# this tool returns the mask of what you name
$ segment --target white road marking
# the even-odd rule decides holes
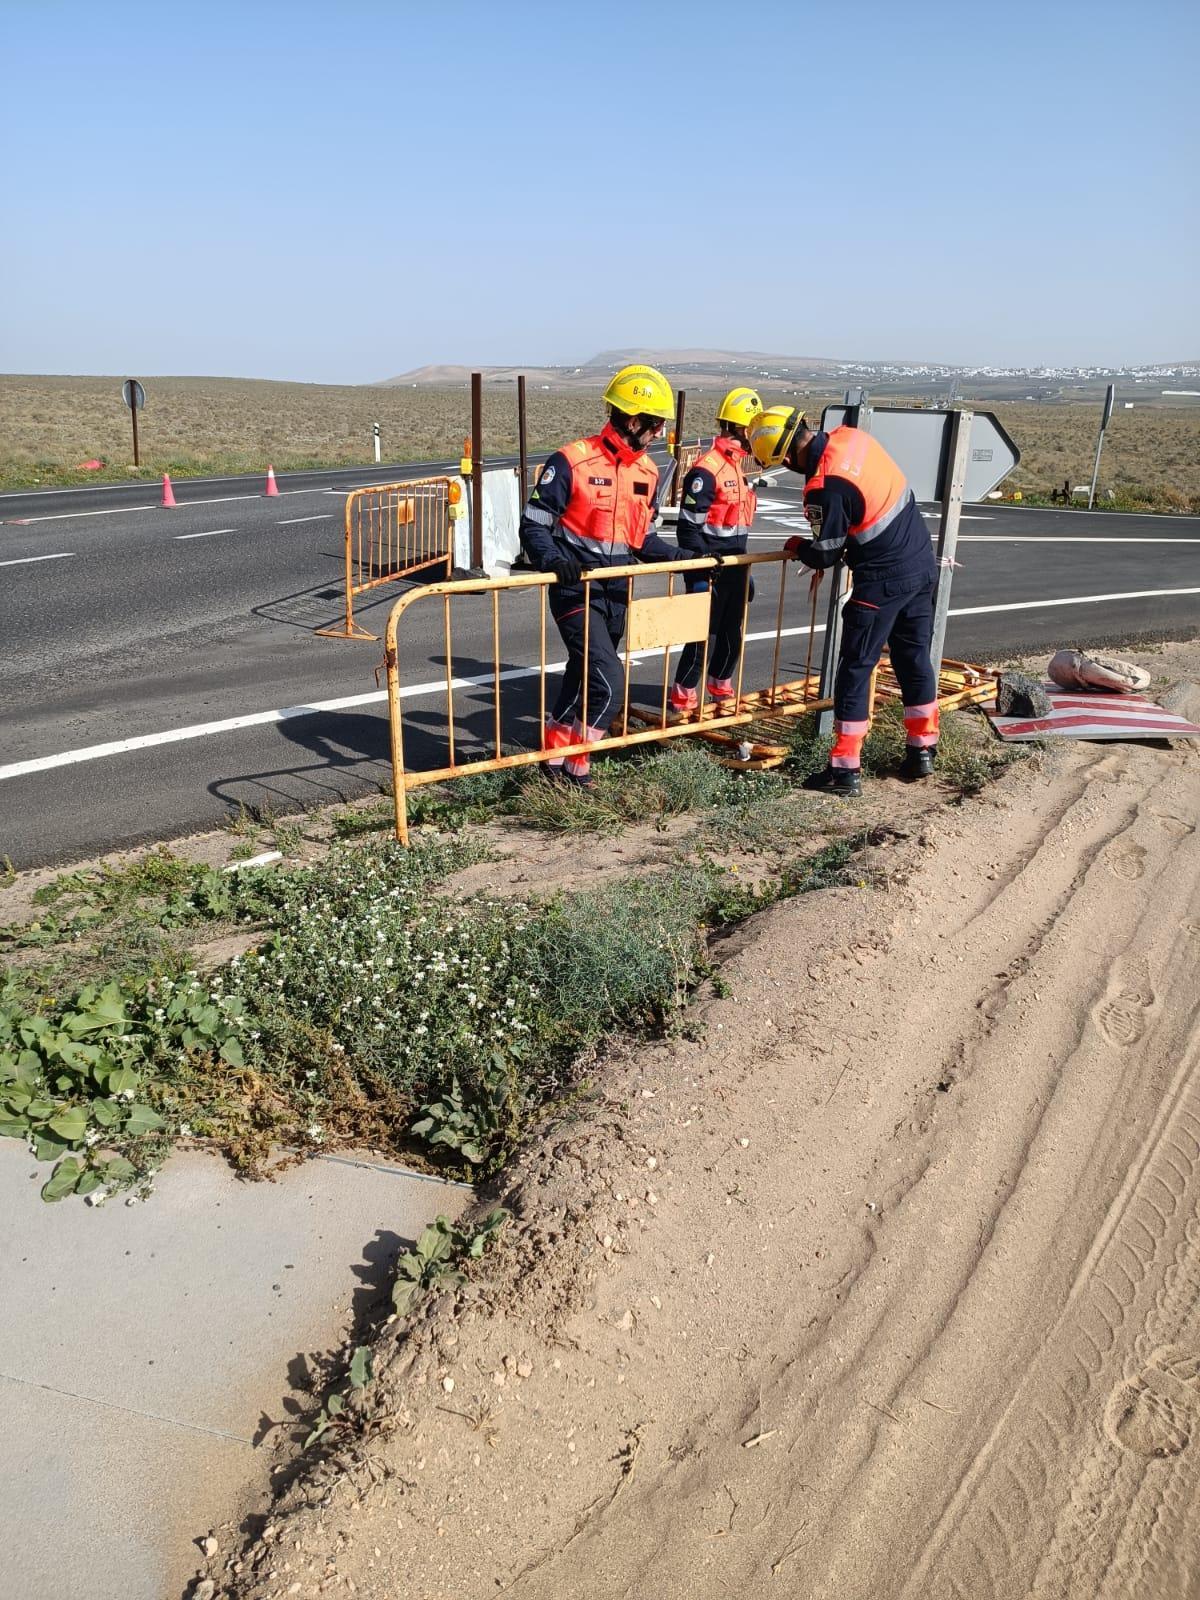
[[[69,513],[45,514],[32,517],[7,519],[8,525],[20,525],[101,515],[113,515],[152,510],[173,509],[162,507],[160,503],[148,504]],[[209,504],[261,499],[268,498],[261,492],[231,496],[188,499],[178,501],[178,509]],[[346,492],[323,488],[278,491],[279,496],[305,495]]]
[[[0,566],[4,566],[67,558],[73,556],[72,551],[52,554],[42,555],[20,558],[16,558],[0,561]]]
[[[1031,536],[1021,535],[962,535],[958,542],[975,542],[1028,543],[1053,545],[1063,543],[1118,544],[1134,549],[1151,544],[1200,544],[1200,537],[1182,537],[1178,538],[1153,536],[1120,538],[1110,536],[1064,535]]]
[[[333,514],[321,514],[317,515],[283,520],[276,525],[283,526],[293,525],[298,523],[309,522],[316,520],[329,520]]]
[[[87,761],[298,718],[382,703],[388,698],[384,689],[347,697],[260,712],[105,743],[0,766],[0,781]],[[949,609],[949,616],[966,616],[1076,605],[1116,600],[1200,594],[1200,587],[1080,596]],[[496,676],[492,674],[452,679],[452,689],[473,688],[537,676],[539,668],[531,666],[507,669]],[[447,684],[444,678],[401,688],[401,699],[418,698],[446,692]],[[746,634],[745,643],[774,640],[774,630]],[[806,625],[781,630],[781,637],[805,636],[811,632]],[[632,655],[633,662],[659,658],[659,650],[649,650]],[[547,663],[547,673],[561,673],[566,662]],[[812,633],[824,633],[825,624],[817,624]]]
[[[1178,589],[1135,591],[1010,603],[1005,603],[974,607],[951,608],[949,615],[960,616],[1007,612],[1050,607],[1068,606],[1118,600],[1190,595],[1200,594],[1200,587]]]
[[[230,529],[212,530],[202,532],[173,536],[177,540],[187,540],[215,536],[222,534],[234,533],[236,529],[228,528]]]
[[[61,520],[102,515],[111,515],[129,512],[162,509],[156,505],[137,506],[69,513],[43,515],[27,518],[9,519],[12,524],[38,523],[49,520]]]

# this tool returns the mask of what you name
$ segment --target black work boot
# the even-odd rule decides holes
[[[926,747],[907,746],[904,759],[899,770],[899,777],[906,782],[912,782],[929,777],[933,773],[937,746]]]
[[[803,781],[802,787],[807,790],[821,792],[845,799],[861,797],[862,790],[860,768],[836,768],[828,765],[824,770],[811,775]]]

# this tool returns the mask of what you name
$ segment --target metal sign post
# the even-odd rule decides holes
[[[1088,499],[1088,510],[1093,508],[1102,448],[1107,427],[1110,421],[1114,407],[1115,393],[1115,385],[1109,383],[1098,435],[1094,465]]]
[[[377,465],[381,460],[381,430],[379,422],[374,422],[372,426],[373,431],[374,451],[374,458]]]
[[[123,385],[122,394],[124,402],[131,411],[134,466],[140,467],[138,427],[137,413],[145,404],[145,390],[137,379],[126,379]]]
[[[949,468],[942,498],[937,547],[937,574],[934,605],[933,632],[930,653],[936,680],[941,668],[964,490],[971,453],[973,411],[959,410],[951,413]]]
[[[830,572],[831,583],[822,653],[818,694],[820,699],[832,699],[842,633],[842,611],[850,586],[849,572],[843,561],[838,561]],[[871,432],[871,415],[866,391],[860,388],[846,390],[844,423],[864,431]],[[817,730],[822,737],[833,731],[834,715],[832,709],[821,712],[818,717]]]
[[[472,437],[471,500],[471,576],[483,576],[483,500],[482,373],[476,372],[471,374],[471,417]]]
[[[669,504],[675,505],[674,487],[678,480],[681,454],[683,446],[683,432],[686,404],[686,391],[681,389],[677,392],[673,442],[671,444],[672,463],[665,485],[660,485],[659,498],[660,506]],[[680,504],[682,496],[682,485],[680,485]]]
[[[528,495],[528,463],[527,434],[526,379],[524,373],[517,376],[517,393],[520,503],[523,508]]]

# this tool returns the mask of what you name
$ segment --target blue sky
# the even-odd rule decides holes
[[[1200,7],[1179,3],[942,3],[610,5],[374,3],[114,6],[8,0],[0,12],[6,71],[0,130],[8,156],[0,365],[5,371],[199,373],[338,382],[369,382],[426,362],[573,362],[615,345],[719,347],[869,359],[1097,363],[1200,357],[1200,153],[1195,106]]]

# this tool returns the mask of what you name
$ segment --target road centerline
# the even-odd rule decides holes
[[[0,562],[0,566],[4,566],[52,560],[71,558],[76,553],[70,552],[55,553],[21,558],[6,559]]]
[[[178,541],[194,539],[216,536],[222,534],[227,534],[237,532],[232,528],[212,530],[172,536]]]

